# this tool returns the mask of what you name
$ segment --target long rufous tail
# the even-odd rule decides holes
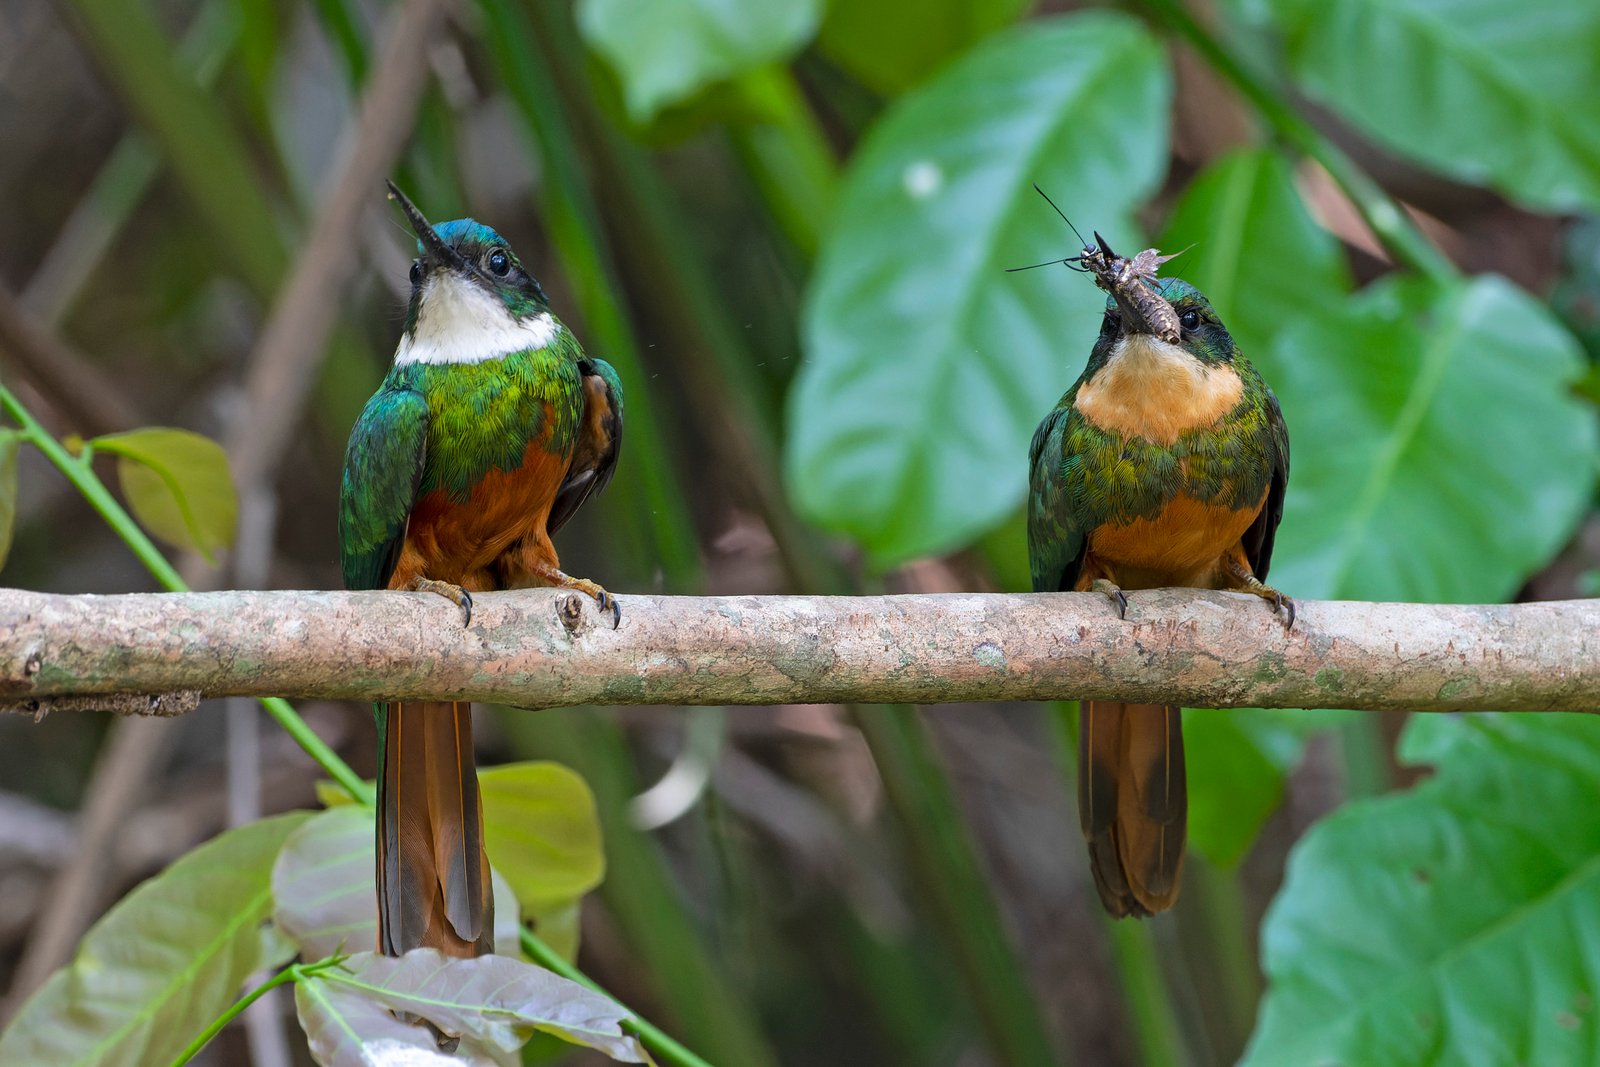
[[[1186,778],[1180,707],[1087,700],[1081,703],[1078,792],[1081,825],[1088,842],[1093,878],[1105,907],[1114,916],[1147,916],[1171,907],[1179,893],[1185,845],[1187,813]]]
[[[493,902],[473,748],[470,703],[459,702],[390,703],[382,716],[377,831],[377,891],[379,914],[379,952],[393,957],[423,945],[460,958],[482,955],[493,951]]]

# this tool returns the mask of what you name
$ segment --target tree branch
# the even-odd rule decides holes
[[[471,628],[461,627],[459,608],[430,593],[241,592],[70,597],[0,589],[0,705],[34,713],[48,699],[106,694],[276,695],[362,699],[469,699],[533,707],[585,704],[763,704],[817,702],[941,702],[1107,698],[1201,706],[1329,707],[1426,710],[1600,711],[1600,600],[1481,606],[1300,602],[1296,628],[1288,634],[1261,601],[1237,594],[1167,590],[1134,593],[1125,622],[1097,594],[965,594],[864,597],[668,597],[624,595],[621,628],[610,630],[586,596],[536,589],[477,596]]]

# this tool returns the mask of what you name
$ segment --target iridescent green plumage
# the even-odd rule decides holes
[[[494,230],[468,219],[432,226],[391,186],[418,235],[420,256],[412,268],[412,296],[394,364],[351,432],[341,487],[339,530],[343,577],[351,589],[419,589],[442,593],[471,613],[471,593],[537,583],[587,592],[617,624],[621,608],[603,587],[562,573],[550,537],[611,476],[622,442],[622,391],[615,372],[602,361],[587,358],[571,333],[551,314],[542,289]],[[380,736],[377,851],[379,950],[395,956],[422,945],[463,957],[491,951],[493,907],[473,753],[470,706],[460,702],[402,702],[374,707]]]
[[[1098,281],[1112,291],[1098,338],[1082,376],[1041,423],[1031,444],[1028,537],[1032,585],[1037,592],[1101,590],[1125,611],[1125,589],[1178,585],[1244,590],[1288,606],[1292,625],[1292,604],[1264,584],[1282,508],[1289,464],[1289,441],[1277,400],[1253,366],[1241,355],[1205,297],[1181,279],[1113,278],[1105,266],[1114,256],[1099,237]],[[1078,802],[1095,884],[1105,906],[1115,916],[1151,914],[1171,906],[1179,891],[1186,835],[1186,783],[1180,709],[1173,704],[1082,701]]]
[[[1255,506],[1270,486],[1272,490],[1254,546],[1256,576],[1265,579],[1289,467],[1289,440],[1277,399],[1253,365],[1238,351],[1219,321],[1188,342],[1197,360],[1231,366],[1244,385],[1237,405],[1218,423],[1186,429],[1171,446],[1095,425],[1073,406],[1079,389],[1106,366],[1117,339],[1115,299],[1107,299],[1107,316],[1084,371],[1036,430],[1030,449],[1029,549],[1033,588],[1037,591],[1072,590],[1087,533],[1101,526],[1155,518],[1180,492],[1229,510]],[[1180,313],[1192,310],[1216,320],[1208,300],[1189,283],[1176,278],[1162,280],[1157,286]]]

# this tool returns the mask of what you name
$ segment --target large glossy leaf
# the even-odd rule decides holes
[[[933,70],[991,32],[1013,22],[1032,6],[1032,0],[919,0],[912,18],[902,0],[852,0],[830,4],[817,39],[820,50],[870,88],[885,94],[898,93],[922,80]]]
[[[496,870],[503,874],[524,913],[535,920],[536,932],[569,960],[576,955],[578,930],[575,907],[579,899],[603,881],[605,864],[600,825],[593,796],[580,774],[553,762],[525,762],[494,767],[479,772],[488,853]]]
[[[1355,1064],[1372,1067],[1596,1063],[1596,990],[1600,988],[1600,821],[1594,818],[1595,781],[1600,781],[1600,728],[1585,716],[1479,715],[1418,717],[1400,748],[1405,759],[1435,763],[1438,774],[1410,792],[1353,804],[1319,823],[1292,854],[1285,887],[1269,913],[1263,935],[1263,962],[1271,984],[1245,1064]]]
[[[1260,363],[1280,397],[1294,446],[1285,517],[1279,530],[1271,578],[1274,585],[1297,596],[1452,602],[1502,601],[1568,538],[1594,487],[1597,460],[1595,412],[1569,392],[1583,365],[1575,342],[1540,305],[1499,278],[1487,277],[1445,288],[1393,277],[1284,331]]]
[[[216,442],[186,430],[152,427],[96,438],[91,442],[97,450],[118,455],[118,479],[132,512],[151,533],[177,547],[197,550],[210,559],[214,549],[232,544],[237,514],[236,496],[225,452]]]
[[[131,893],[88,931],[72,963],[56,973],[25,1003],[0,1039],[0,1065],[7,1067],[77,1067],[166,1063],[232,1002],[248,975],[273,963],[262,928],[273,908],[269,873],[283,843],[308,817],[296,812],[228,831],[195,849]]]
[[[1341,300],[1351,289],[1350,273],[1338,241],[1310,217],[1294,184],[1293,166],[1281,153],[1268,149],[1244,149],[1219,159],[1194,179],[1178,202],[1158,243],[1164,252],[1181,253],[1163,272],[1187,279],[1205,292],[1243,351],[1253,357],[1283,326]]]
[[[324,1067],[363,1067],[374,1062],[463,1064],[516,1063],[515,1054],[535,1031],[556,1034],[567,1041],[597,1049],[622,1062],[650,1062],[641,1045],[621,1028],[629,1013],[609,998],[535,965],[498,955],[456,960],[431,949],[418,949],[398,959],[362,952],[335,968],[322,970],[297,985],[297,1006],[315,1058]],[[435,1038],[424,1026],[399,1024],[386,1011],[406,1012],[428,1020],[444,1034],[462,1039],[454,1057],[440,1056]]]
[[[1289,64],[1302,85],[1392,150],[1465,180],[1491,185],[1530,205],[1561,210],[1600,206],[1600,80],[1600,5],[1586,0],[1295,0],[1273,6],[1287,39]]]
[[[18,458],[22,439],[17,432],[0,429],[0,570],[4,567],[12,541],[17,511],[18,483]]]
[[[686,100],[704,88],[770,62],[783,59],[798,51],[815,33],[821,14],[821,0],[784,0],[778,4],[761,0],[578,0],[577,13],[579,28],[589,45],[606,58],[621,78],[628,110],[635,121],[646,122],[666,106]]]
[[[1281,801],[1286,768],[1273,760],[1270,749],[1257,741],[1248,728],[1248,713],[1233,713],[1217,709],[1186,709],[1184,715],[1184,745],[1188,768],[1188,843],[1218,867],[1229,868],[1239,863],[1262,826]]]
[[[375,821],[372,811],[351,805],[319,812],[288,839],[271,874],[278,926],[300,947],[302,959],[313,960],[341,952],[366,949],[376,944]],[[516,898],[498,872],[491,871],[495,908],[495,951],[512,956],[519,955],[519,916]]]
[[[1118,15],[1095,13],[1032,22],[995,35],[900,103],[870,132],[851,165],[809,294],[804,326],[806,360],[791,392],[786,463],[790,491],[812,520],[857,538],[880,563],[960,546],[1003,519],[1023,496],[1028,441],[1037,423],[1078,373],[1092,344],[1101,297],[1090,282],[1058,268],[1007,275],[1004,268],[1075,253],[1073,237],[1030,187],[1036,181],[1083,223],[1130,247],[1139,244],[1128,212],[1151,191],[1165,168],[1169,81],[1160,47],[1136,22]]]

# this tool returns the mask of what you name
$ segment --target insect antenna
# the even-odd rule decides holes
[[[1060,264],[1066,265],[1073,269],[1080,269],[1072,267],[1073,259],[1054,259],[1051,260],[1019,267],[1009,268],[1004,268],[1007,273],[1024,271],[1049,266]]]
[[[1037,183],[1033,183],[1033,188],[1052,208],[1059,215],[1072,231],[1082,247],[1089,248],[1088,244],[1077,230],[1070,220],[1054,201],[1047,195]]]

